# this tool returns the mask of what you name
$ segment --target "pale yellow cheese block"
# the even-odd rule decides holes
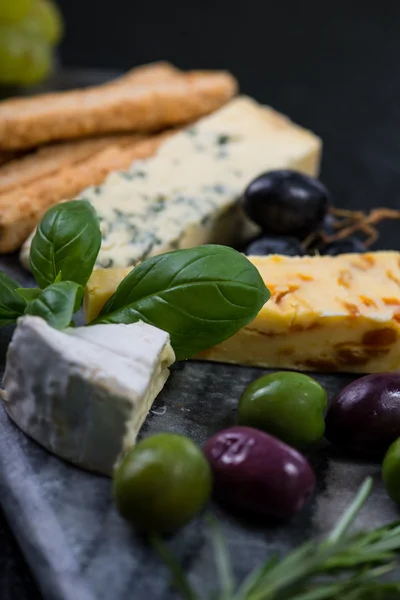
[[[338,256],[288,257],[274,255],[265,257],[250,257],[251,262],[258,268],[271,292],[271,298],[264,306],[254,321],[223,343],[202,353],[200,359],[279,369],[315,371],[368,373],[397,370],[400,366],[400,252],[372,252],[365,254],[350,254]],[[86,316],[89,320],[95,317],[129,269],[123,270],[108,269],[96,271],[89,282],[86,292],[85,305]]]
[[[251,261],[258,268],[272,295],[253,322],[223,343],[201,354],[201,359],[280,369],[289,369],[307,371],[368,373],[397,370],[400,366],[400,252],[377,252],[365,254],[349,254],[336,257],[325,256],[305,257],[252,257]]]
[[[86,321],[90,322],[96,318],[107,301],[113,294],[121,282],[132,269],[131,267],[127,268],[117,267],[108,269],[98,269],[94,270],[86,286],[84,300],[84,312]]]

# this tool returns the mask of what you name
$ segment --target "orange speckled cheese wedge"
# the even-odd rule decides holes
[[[251,262],[258,268],[271,294],[271,298],[264,306],[254,321],[240,331],[233,337],[201,354],[200,358],[209,360],[279,369],[314,371],[370,373],[397,370],[400,366],[400,252],[372,252],[364,254],[349,254],[337,256],[291,257],[276,256],[250,257]]]
[[[200,359],[270,368],[310,371],[370,373],[400,369],[400,252],[373,252],[364,254],[349,254],[337,256],[287,257],[274,255],[249,259],[258,268],[272,296],[254,320],[230,339],[202,353]],[[113,294],[123,277],[129,272],[129,269],[101,269],[94,272],[86,288],[85,312],[88,322],[96,317],[107,300]]]

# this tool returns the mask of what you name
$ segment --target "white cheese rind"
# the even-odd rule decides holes
[[[145,324],[124,325],[120,331],[120,336],[126,347],[129,343],[144,350],[140,357],[134,351],[129,357],[127,352],[117,353],[113,350],[84,339],[81,335],[62,332],[53,329],[39,317],[23,317],[19,321],[8,350],[6,368],[3,380],[5,407],[10,417],[24,432],[53,453],[64,459],[89,470],[110,475],[121,453],[128,447],[134,444],[138,432],[155,398],[165,384],[169,374],[168,368],[174,359],[168,334]],[[117,338],[119,325],[107,326],[111,328],[110,337],[114,337],[113,347]],[[147,339],[146,343],[141,344],[144,335]]]
[[[137,322],[132,324],[101,324],[84,327],[70,328],[64,331],[69,335],[75,337],[105,348],[114,352],[119,355],[132,361],[137,365],[142,365],[147,373],[149,369],[149,363],[155,360],[154,351],[167,346],[171,354],[170,365],[175,361],[172,349],[168,343],[170,338],[166,332],[151,325],[141,322]]]
[[[86,189],[78,196],[91,202],[100,217],[103,240],[96,267],[134,266],[140,260],[174,249],[192,247],[207,243],[233,244],[245,236],[249,226],[238,206],[238,201],[249,182],[264,171],[281,168],[294,168],[316,176],[318,172],[321,142],[315,135],[299,127],[271,109],[259,105],[249,98],[239,97],[218,111],[171,137],[161,146],[154,157],[135,162],[129,171],[111,174],[102,185]],[[27,240],[21,252],[21,262],[29,269],[29,249],[31,240]]]

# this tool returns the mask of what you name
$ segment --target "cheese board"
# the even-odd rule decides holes
[[[100,600],[112,597],[121,600],[128,597],[177,598],[176,590],[171,585],[170,574],[144,538],[131,529],[118,514],[113,503],[109,479],[77,468],[48,453],[15,427],[2,409],[0,423],[1,503],[37,580],[44,598],[66,600]],[[374,490],[368,505],[357,520],[356,527],[370,529],[397,519],[397,509],[386,493],[381,482],[381,468],[378,462],[350,459],[326,447],[309,457],[317,476],[316,494],[302,512],[285,525],[263,526],[236,519],[218,505],[211,505],[232,553],[235,576],[239,581],[274,551],[284,554],[308,538],[316,538],[328,532],[368,474],[374,478]],[[161,431],[185,434],[201,446],[211,435],[234,424],[237,404],[247,385],[267,371],[259,368],[194,361],[173,364],[170,376],[144,424],[140,435],[146,437]],[[192,521],[170,539],[170,546],[197,587],[206,599],[215,588],[217,577],[211,551],[212,541],[207,521],[203,515]],[[0,269],[26,287],[35,286],[33,277],[20,266],[17,254],[0,258]],[[316,373],[315,377],[327,391],[330,400],[356,377],[340,374],[331,375]],[[12,328],[0,329],[1,350],[4,368],[6,351],[12,335]]]
[[[106,600],[112,595],[121,600],[131,596],[166,599],[179,597],[170,586],[170,574],[141,537],[134,533],[118,515],[112,500],[108,478],[89,474],[61,461],[38,446],[11,424],[2,409],[0,425],[1,490],[2,505],[45,598],[65,600]],[[354,462],[339,456],[322,455],[317,460],[318,492],[314,501],[288,525],[263,528],[242,524],[217,508],[216,513],[232,553],[236,577],[241,578],[274,551],[285,553],[307,539],[328,532],[367,474],[374,477],[375,489],[368,509],[360,516],[356,526],[368,528],[381,525],[397,518],[397,510],[385,493],[380,481],[380,466],[374,463]],[[170,381],[145,426],[144,435],[166,430],[186,434],[199,443],[231,422],[238,394],[259,374],[259,370],[232,366],[190,363],[173,372]],[[172,548],[204,595],[217,584],[209,530],[203,517],[191,523],[172,539]],[[318,377],[332,398],[352,377],[336,375]]]

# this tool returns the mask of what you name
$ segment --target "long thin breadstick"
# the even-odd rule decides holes
[[[14,159],[18,153],[11,151],[4,151],[0,150],[0,167]]]
[[[80,162],[111,146],[118,146],[123,147],[140,140],[140,134],[117,134],[107,136],[49,145],[41,147],[37,150],[22,157],[11,161],[0,167],[0,194],[38,180],[58,172],[62,169]]]
[[[99,88],[119,86],[133,83],[137,85],[151,85],[164,81],[168,81],[173,78],[177,78],[181,76],[182,72],[171,64],[165,61],[160,61],[133,68],[120,76],[99,86]],[[95,88],[91,87],[92,91]]]
[[[182,76],[182,72],[171,64],[165,61],[159,61],[133,68],[117,77],[94,86],[90,86],[82,89],[65,90],[61,92],[54,92],[42,94],[27,98],[26,96],[11,98],[0,102],[0,106],[5,105],[11,105],[16,108],[22,107],[33,101],[39,101],[43,98],[60,97],[66,98],[70,96],[74,96],[77,91],[90,91],[95,93],[107,89],[113,89],[133,84],[140,86],[147,85],[151,85],[164,81],[168,81],[173,78],[178,78]]]
[[[49,207],[65,199],[71,199],[88,186],[101,184],[110,172],[128,169],[134,160],[146,158],[154,154],[158,148],[171,133],[167,132],[152,137],[136,136],[136,141],[126,146],[114,145],[91,157],[76,164],[70,165],[56,173],[25,186],[16,189],[8,193],[0,194],[0,253],[8,253],[17,250],[35,227],[43,214]]]
[[[15,152],[9,151],[0,151],[0,193],[4,192],[44,177],[69,165],[74,164],[95,154],[112,144],[125,145],[132,141],[132,137],[125,133],[121,134],[103,136],[90,139],[76,140],[69,142],[46,145],[21,156],[15,156]],[[91,87],[92,91],[96,89],[118,89],[126,85],[133,86],[154,85],[158,83],[170,81],[181,77],[181,72],[169,63],[160,61],[132,69],[123,75],[96,88]],[[16,106],[25,105],[26,99],[15,99],[11,102]]]
[[[229,74],[224,72],[191,72],[177,74],[164,80],[153,83],[113,85],[66,92],[54,93],[31,98],[3,101],[0,105],[0,149],[24,149],[53,141],[70,139],[115,132],[150,132],[192,121],[217,109],[229,100],[236,92],[237,87],[235,79]]]

